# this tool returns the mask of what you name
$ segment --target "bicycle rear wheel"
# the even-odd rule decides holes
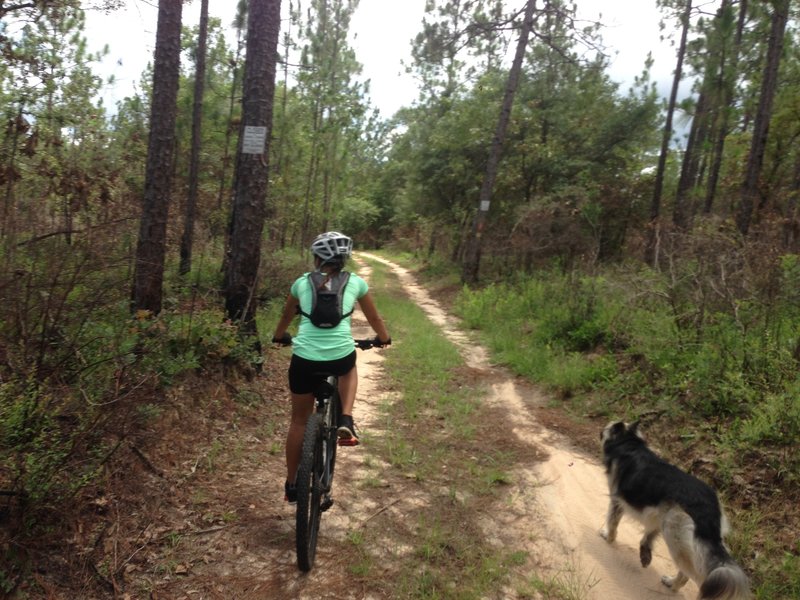
[[[298,566],[302,572],[310,571],[314,563],[321,513],[322,487],[320,479],[324,470],[323,440],[325,429],[322,415],[315,413],[309,417],[305,431],[301,459],[297,474],[296,483],[298,497],[296,517],[296,546]]]

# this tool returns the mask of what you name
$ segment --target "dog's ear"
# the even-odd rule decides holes
[[[620,421],[611,423],[605,428],[604,433],[608,432],[604,439],[609,439],[617,437],[624,433],[625,429],[625,423]]]
[[[603,444],[608,441],[620,437],[625,433],[626,427],[625,423],[621,421],[611,422],[601,431],[600,437]]]
[[[643,435],[638,431],[641,424],[642,423],[638,420],[628,426],[628,431],[634,435],[642,439],[643,439]]]

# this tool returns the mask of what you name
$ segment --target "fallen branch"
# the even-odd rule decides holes
[[[369,521],[378,516],[393,506],[400,502],[401,498],[399,498],[386,505],[374,513],[361,523],[360,528],[364,528]]]

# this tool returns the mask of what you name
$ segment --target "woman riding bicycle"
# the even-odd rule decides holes
[[[299,277],[293,284],[287,297],[282,315],[274,331],[273,342],[294,345],[288,375],[292,406],[290,423],[286,441],[287,478],[285,484],[285,499],[291,503],[296,502],[297,494],[294,482],[300,458],[306,423],[314,408],[314,391],[320,380],[318,373],[327,372],[337,376],[342,412],[338,427],[338,435],[341,445],[358,445],[358,437],[352,416],[358,381],[355,350],[350,325],[350,314],[357,302],[367,320],[377,335],[375,345],[379,347],[391,344],[391,338],[369,292],[367,283],[357,275],[343,272],[343,268],[352,251],[352,239],[338,232],[326,232],[316,237],[310,247],[314,260],[315,270],[325,276],[319,277],[320,287],[335,288],[344,278],[346,282],[341,299],[342,320],[334,327],[319,327],[314,325],[310,317],[316,293],[312,285],[312,277],[307,273]],[[297,335],[293,340],[286,330],[298,312],[301,316]]]

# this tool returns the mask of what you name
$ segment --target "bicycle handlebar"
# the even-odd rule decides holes
[[[386,346],[391,345],[391,338],[385,343],[381,342],[376,336],[376,338],[366,339],[354,339],[354,345],[362,350],[366,350],[370,349],[374,347],[382,348]]]
[[[375,337],[374,338],[364,339],[354,339],[354,346],[362,350],[367,350],[375,347],[382,348],[391,344],[391,338],[386,342],[382,342],[379,338]],[[271,342],[284,346],[288,346],[292,345],[292,338],[288,333],[279,339],[273,338]]]

